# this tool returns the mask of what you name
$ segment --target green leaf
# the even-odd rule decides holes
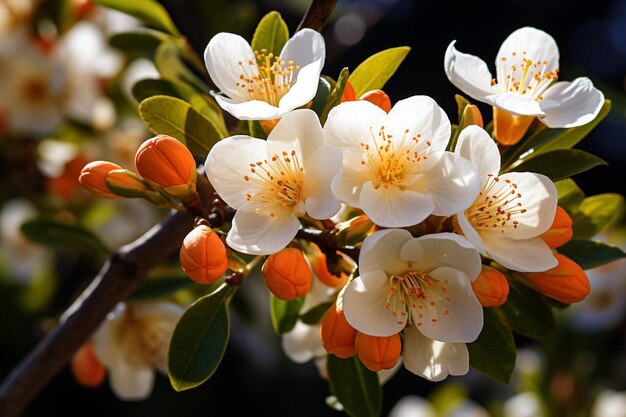
[[[573,239],[565,245],[559,248],[558,251],[578,264],[584,269],[591,269],[626,257],[626,253],[620,248],[598,241],[577,239]]]
[[[270,312],[272,325],[276,334],[281,335],[286,333],[292,330],[296,324],[299,317],[299,312],[304,302],[304,298],[297,298],[291,301],[284,301],[277,298],[272,294],[270,294]]]
[[[330,97],[327,103],[325,108],[320,117],[320,122],[322,126],[325,124],[328,114],[332,108],[339,104],[340,102],[349,77],[349,71],[347,67],[344,67],[341,71],[337,81],[334,87],[331,92]]]
[[[556,325],[554,316],[545,298],[534,290],[515,279],[509,279],[509,283],[510,291],[506,302],[502,308],[513,331],[529,338],[540,339],[552,333]]]
[[[228,310],[226,301],[228,290],[223,288],[221,291],[204,296],[191,305],[178,322],[173,333],[169,351],[168,360],[169,377],[172,387],[178,392],[187,390],[197,387],[209,379],[217,369],[223,357],[229,338],[230,331]]]
[[[620,219],[623,213],[624,205],[624,199],[622,195],[617,194],[606,193],[585,198],[579,207],[579,211],[572,215],[574,236],[578,238],[590,238],[601,232]]]
[[[464,96],[457,94],[455,94],[455,101],[457,105],[458,117],[457,121],[461,122],[462,116],[466,106],[471,105],[471,102],[464,97]]]
[[[263,139],[267,139],[267,135],[260,124],[261,123],[257,120],[248,120],[247,123],[248,125],[249,135],[254,138]]]
[[[210,91],[203,81],[198,78],[187,66],[183,61],[179,48],[173,42],[163,42],[156,50],[154,61],[157,69],[163,78],[174,81],[183,81],[193,86],[200,91],[208,94]]]
[[[346,413],[353,417],[376,417],[380,415],[382,408],[382,392],[378,378],[377,373],[369,370],[362,364],[356,355],[350,358],[344,359],[340,359],[333,355],[327,355],[327,365],[330,387],[332,392],[340,403],[342,404]]]
[[[312,103],[311,108],[319,117],[323,112],[327,105],[331,92],[331,86],[329,82],[324,78],[320,77],[317,90]]]
[[[221,137],[225,137],[229,134],[225,124],[222,111],[213,98],[197,91],[187,84],[173,80],[159,79],[144,79],[137,82],[132,89],[132,93],[136,100],[139,102],[156,95],[163,95],[178,98],[189,103],[193,108],[206,117],[215,125]]]
[[[173,137],[186,144],[192,153],[205,158],[211,147],[223,137],[212,122],[192,108],[190,104],[177,98],[165,96],[153,96],[141,102],[139,106],[140,116],[152,132],[156,134],[165,134]]]
[[[108,43],[113,47],[125,52],[135,52],[150,57],[154,55],[157,49],[162,43],[171,39],[171,36],[159,31],[146,29],[136,31],[119,33],[111,36]]]
[[[560,149],[544,153],[536,157],[527,160],[506,171],[527,172],[533,172],[542,174],[547,176],[554,181],[565,179],[576,174],[581,173],[599,165],[606,165],[605,161],[587,152],[581,150],[567,149]]]
[[[558,194],[558,205],[564,208],[570,215],[576,213],[579,209],[580,205],[583,201],[585,197],[584,193],[573,180],[568,178],[557,182],[555,184]]]
[[[267,50],[266,55],[272,52],[274,56],[279,56],[283,47],[289,38],[289,31],[287,25],[278,12],[272,11],[264,16],[259,23],[254,33],[251,44],[252,50],[260,52],[263,48]]]
[[[111,250],[95,235],[87,230],[79,226],[60,223],[52,220],[36,219],[22,223],[21,230],[28,239],[39,244],[55,248],[62,248],[85,252],[90,252],[110,254]]]
[[[516,355],[516,347],[512,332],[505,315],[500,309],[494,308],[484,308],[484,323],[483,328],[477,340],[467,345],[470,357],[470,363],[472,367],[502,383],[508,383],[515,367]]]
[[[158,278],[146,280],[144,284],[128,298],[128,301],[139,301],[165,297],[184,289],[193,287],[197,285],[193,281],[186,277],[174,277],[172,278]]]
[[[387,81],[391,78],[410,51],[410,47],[405,46],[386,49],[371,56],[361,63],[352,73],[348,79],[354,89],[356,98],[369,91],[383,88]]]
[[[169,15],[164,7],[154,0],[94,0],[95,3],[123,12],[138,19],[148,26],[167,32],[173,35],[180,36],[180,33],[174,24]]]
[[[335,305],[335,302],[325,302],[327,303],[322,303],[308,310],[301,315],[300,318],[303,323],[309,325],[315,325],[320,323],[325,314],[331,306]]]

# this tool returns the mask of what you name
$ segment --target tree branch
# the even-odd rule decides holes
[[[320,32],[324,27],[328,21],[333,10],[338,0],[312,0],[303,18],[299,24],[296,31],[305,28],[310,28]]]

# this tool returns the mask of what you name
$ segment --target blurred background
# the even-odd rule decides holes
[[[150,135],[136,115],[136,103],[128,91],[136,80],[158,76],[153,64],[140,53],[123,55],[107,43],[108,36],[135,27],[138,23],[125,16],[100,9],[86,0],[71,1],[83,21],[69,28],[62,27],[60,0],[0,0],[0,237],[0,377],[4,377],[29,350],[100,269],[103,259],[84,250],[52,249],[31,243],[20,231],[21,224],[34,218],[62,220],[81,225],[113,249],[138,237],[165,214],[141,201],[102,201],[79,189],[76,179],[84,163],[105,158],[129,168],[137,146]],[[626,193],[626,0],[499,0],[460,2],[406,0],[340,0],[323,34],[328,47],[324,74],[336,78],[343,66],[352,69],[373,53],[394,46],[410,45],[412,51],[385,88],[393,102],[417,94],[432,96],[455,121],[457,89],[449,83],[443,71],[443,55],[448,44],[456,38],[459,51],[477,55],[491,65],[503,40],[515,29],[529,24],[550,33],[559,43],[562,81],[588,75],[613,103],[611,114],[578,146],[607,160],[608,164],[574,177],[587,196],[605,192]],[[509,385],[498,384],[473,371],[463,378],[449,378],[447,384],[431,384],[402,369],[384,387],[384,415],[388,415],[399,400],[407,396],[430,397],[437,416],[547,417],[582,416],[605,417],[626,416],[626,309],[626,265],[623,260],[589,272],[593,292],[586,301],[559,313],[559,330],[550,338],[538,342],[518,338],[520,349],[517,372]],[[175,394],[165,376],[159,376],[152,396],[144,402],[122,402],[113,395],[106,383],[94,390],[80,387],[67,369],[33,402],[26,415],[39,416],[54,410],[68,415],[242,415],[253,413],[276,416],[334,416],[341,415],[325,404],[329,389],[312,361],[303,365],[289,362],[272,330],[266,304],[268,294],[258,279],[251,279],[233,307],[231,340],[224,360],[215,375],[203,386],[185,393]],[[160,0],[200,57],[211,36],[221,31],[235,32],[250,40],[258,20],[270,10],[279,10],[293,33],[309,2],[305,0]],[[626,235],[618,224],[603,237],[626,250]],[[487,120],[491,119],[490,109],[477,102]]]

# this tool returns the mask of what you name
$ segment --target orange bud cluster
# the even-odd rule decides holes
[[[86,343],[78,349],[72,358],[71,363],[71,370],[74,377],[79,384],[85,387],[94,388],[102,384],[106,375],[106,370],[96,357],[92,343]]]
[[[552,226],[541,237],[549,246],[550,248],[555,249],[569,242],[573,236],[573,228],[572,230],[573,221],[565,210],[558,205],[557,208]]]
[[[539,292],[564,303],[572,303],[581,301],[589,294],[590,288],[590,284],[584,270],[576,263],[562,254],[555,254],[559,265],[547,271],[536,273],[526,273],[522,274]]]
[[[482,270],[478,278],[472,282],[472,287],[476,296],[483,307],[495,307],[505,304],[509,291],[509,287],[508,282],[504,275],[496,269],[488,266],[483,265]]]
[[[322,343],[327,352],[341,358],[353,357],[356,353],[355,344],[357,336],[357,332],[347,321],[344,314],[343,309],[334,304],[329,309],[322,320],[320,332]]]
[[[389,337],[379,337],[367,335],[363,333],[359,333],[357,337],[356,349],[358,357],[365,366],[370,370],[375,372],[393,368],[398,362],[401,352],[401,340],[399,332]]]
[[[301,250],[297,248],[287,247],[279,252],[269,256],[263,265],[262,272],[266,285],[271,292],[278,298],[285,301],[290,301],[296,298],[304,296],[309,290],[311,285],[312,275],[311,270]]]
[[[181,247],[179,259],[184,272],[195,282],[199,284],[211,284],[223,276],[227,269],[228,265],[228,260],[225,246],[217,233],[207,226],[201,225],[192,230],[185,238]]]
[[[368,101],[377,106],[383,110],[388,113],[392,107],[391,101],[388,95],[384,91],[380,90],[372,90],[365,93],[358,98],[358,100],[363,100]],[[345,87],[342,95],[341,102],[353,101],[357,100],[355,91],[353,87],[348,80]]]
[[[81,185],[91,192],[101,197],[108,198],[118,198],[118,195],[112,193],[106,183],[106,178],[110,171],[123,169],[119,165],[106,161],[95,161],[88,164],[83,167],[79,177],[79,181]]]
[[[523,137],[530,125],[534,119],[534,116],[514,115],[498,108],[494,107],[493,112],[494,133],[496,139],[499,144],[507,146],[514,145]]]

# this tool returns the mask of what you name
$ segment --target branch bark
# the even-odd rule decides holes
[[[320,32],[327,23],[338,0],[312,0],[303,18],[300,22],[297,28],[297,31],[304,28],[310,28]]]

